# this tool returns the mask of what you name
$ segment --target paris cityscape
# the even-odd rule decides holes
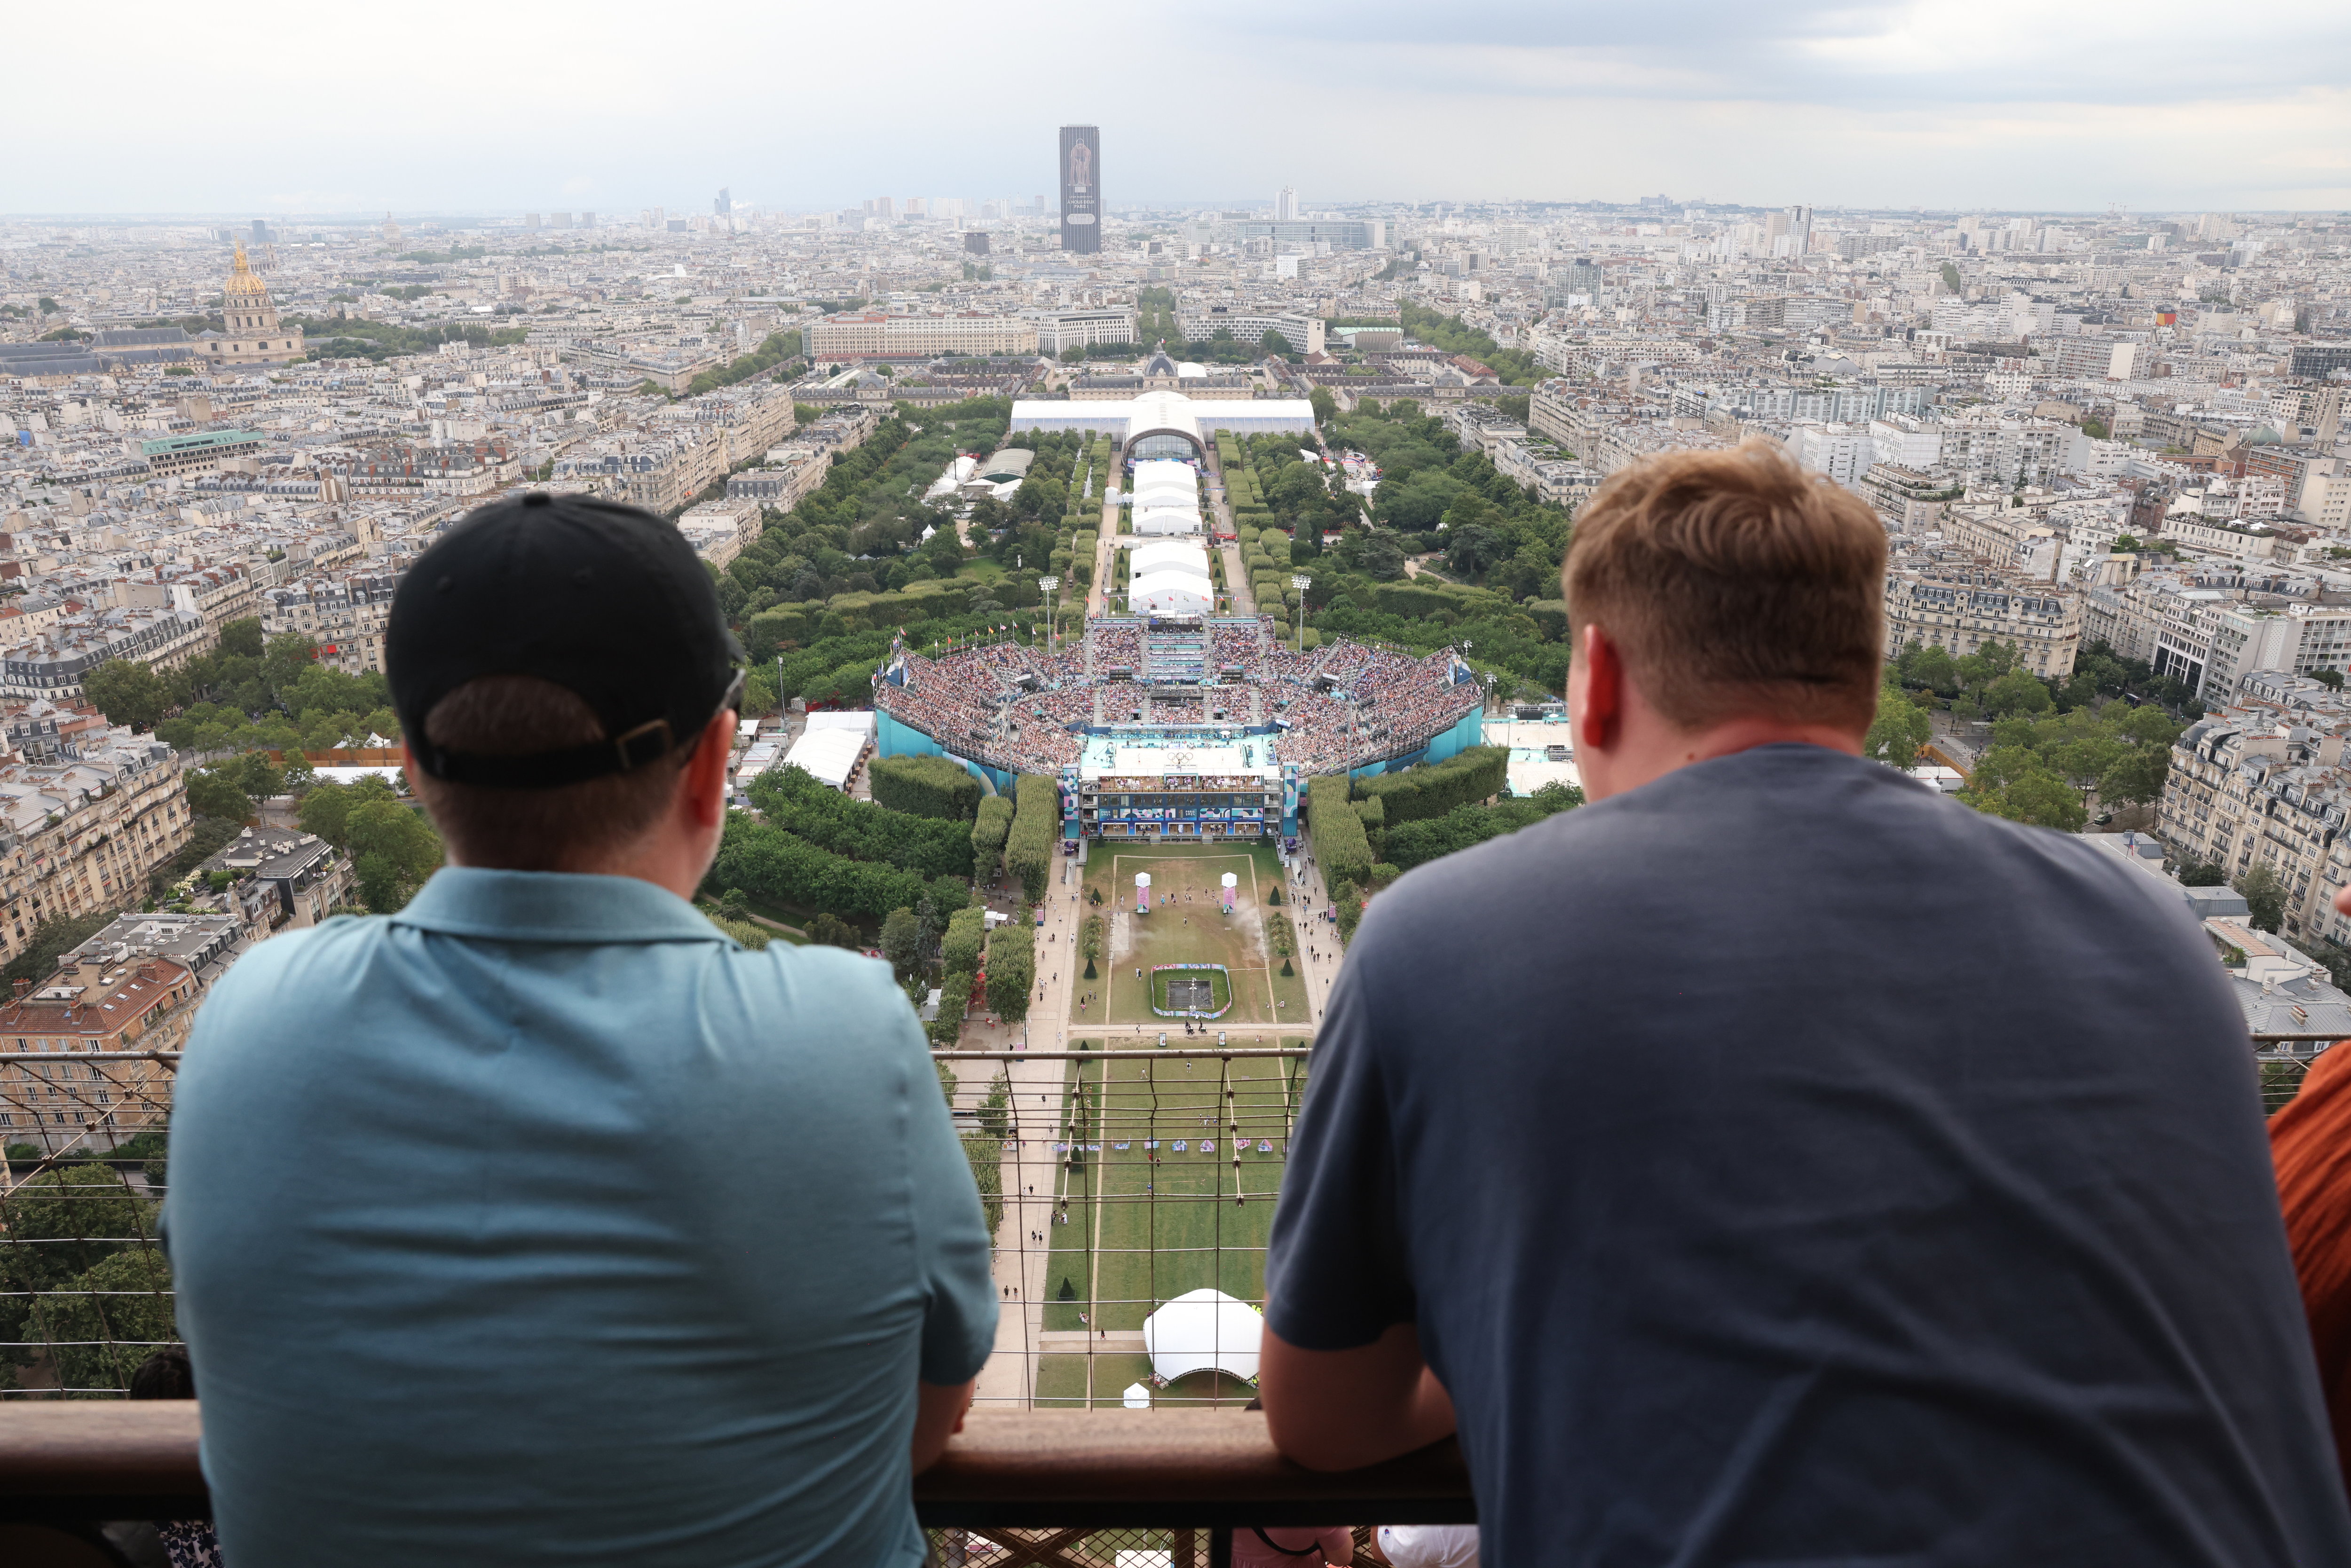
[[[969,143],[930,105],[855,152],[804,123],[786,157],[726,106],[672,153],[647,152],[646,104],[578,118],[576,154],[519,141],[506,170],[425,171],[357,108],[306,150],[281,126],[246,137],[247,183],[207,171],[184,206],[147,173],[47,172],[0,216],[0,1397],[11,1409],[151,1397],[160,1356],[194,1396],[183,1260],[223,1223],[173,1179],[222,1169],[222,1132],[174,1147],[182,1070],[249,1032],[273,990],[343,1076],[392,963],[346,958],[350,997],[321,1003],[322,954],[402,931],[482,934],[448,911],[491,875],[448,827],[458,753],[402,680],[402,624],[479,518],[636,517],[716,603],[736,678],[706,843],[656,945],[774,956],[794,995],[879,998],[873,1055],[919,1039],[978,1209],[973,1421],[1048,1410],[1236,1416],[1266,1398],[1282,1452],[1322,1470],[1280,1426],[1281,1249],[1305,1260],[1335,1182],[1329,1103],[1307,1093],[1338,1039],[1354,1097],[1381,997],[1410,920],[1437,896],[1511,898],[1506,867],[1631,820],[1587,683],[1609,678],[1576,579],[1578,529],[1653,476],[1765,465],[1883,541],[1876,697],[1858,751],[1908,810],[2041,846],[2183,940],[2108,955],[2132,984],[2233,1000],[2258,1119],[2283,1115],[2351,1022],[2351,193],[2338,101],[2301,60],[2256,89],[2225,49],[2199,92],[2148,65],[2155,104],[2059,74],[1961,136],[1981,62],[1935,4],[1920,33],[1759,28],[1787,97],[1729,89],[1739,37],[1692,46],[1690,88],[1665,81],[1668,37],[1474,41],[1377,8],[1301,89],[1398,105],[1356,141],[1271,107],[1262,137],[1171,117],[1097,85],[964,103]],[[428,1165],[480,1160],[484,1212],[541,1202],[525,1153],[576,1197],[634,1148],[740,1203],[862,1137],[852,1086],[762,1123],[570,1124],[558,1072],[486,1153],[466,1140],[476,1080],[450,1069]],[[1202,1568],[1263,1559],[1229,1521],[1066,1530],[924,1503],[925,1548],[959,1567]],[[1469,1470],[1447,1505],[1277,1555],[1475,1568],[1474,1515],[1531,1558],[1534,1515],[1489,1485],[1458,1385]],[[476,636],[525,648],[590,646],[565,572],[511,579]],[[246,1136],[340,1166],[329,1132],[276,1125],[247,1079]],[[1697,927],[1656,932],[1643,979],[1671,1015]],[[1206,25],[1222,44],[1311,46],[1281,7]],[[291,1560],[240,1493],[229,1563]],[[2053,894],[2016,926],[2033,963],[2057,961]],[[2003,986],[1903,969],[1961,1013]],[[192,1563],[211,1526],[162,1524],[156,1562]],[[2184,103],[2241,122],[2209,148],[2167,116]],[[1703,144],[1670,126],[1694,102],[1731,133]],[[368,1087],[390,1126],[414,1125],[391,1074]],[[1013,68],[994,39],[972,45],[971,80]],[[1447,1028],[1482,1039],[1484,998],[1462,997]],[[319,1222],[306,1247],[344,1247],[365,1224]],[[2339,1496],[2287,1530],[2330,1541]],[[2146,120],[2144,145],[2097,132],[2106,115]],[[1874,968],[1867,940],[1807,963]],[[190,1078],[195,1120],[231,1092]],[[1580,70],[1608,89],[1531,87]]]

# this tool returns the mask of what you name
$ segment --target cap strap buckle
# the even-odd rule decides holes
[[[674,748],[674,732],[668,720],[664,717],[650,720],[623,733],[612,741],[621,771],[626,772],[667,755]]]

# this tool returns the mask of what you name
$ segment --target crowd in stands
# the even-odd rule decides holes
[[[1158,634],[1214,650],[1212,675],[1228,663],[1240,664],[1260,700],[1254,706],[1228,683],[1215,696],[1167,694],[1164,684],[1150,699],[1152,719],[1162,724],[1201,724],[1220,708],[1231,723],[1246,723],[1253,710],[1287,726],[1278,754],[1313,774],[1385,757],[1446,729],[1483,700],[1476,682],[1453,680],[1450,654],[1419,656],[1346,642],[1302,653],[1280,646],[1275,623],[1262,617],[1258,622],[1212,622],[1207,632]],[[1047,658],[1038,650],[1009,642],[960,650],[935,658],[908,653],[904,658],[905,681],[879,687],[880,706],[955,749],[979,748],[999,765],[1050,771],[1075,762],[1082,742],[1068,727],[1093,723],[1098,706],[1106,723],[1125,722],[1142,706],[1147,687],[1111,679],[1110,670],[1123,666],[1140,674],[1155,646],[1134,622],[1096,622],[1088,627],[1083,646]]]
[[[1092,646],[1094,667],[1098,674],[1112,665],[1134,666],[1140,660],[1140,629],[1134,625],[1095,624],[1089,627],[1085,636]]]

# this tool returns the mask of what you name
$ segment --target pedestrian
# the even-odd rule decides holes
[[[1884,670],[1886,531],[1865,502],[1761,444],[1650,456],[1616,475],[1581,509],[1565,566],[1571,727],[1587,806],[1423,866],[1371,903],[1332,990],[1268,1254],[1259,1381],[1273,1442],[1308,1469],[1352,1469],[1461,1432],[1476,1490],[1483,1560],[1824,1563],[1928,1559],[1958,1568],[2046,1562],[2351,1563],[2351,1527],[2282,1213],[2243,1012],[2195,918],[2080,841],[1943,803],[1864,754]],[[1662,1115],[1654,1082],[1623,1068],[1698,1040],[1729,1042]],[[1705,979],[1658,993],[1656,952],[1705,953]],[[1867,952],[1865,967],[1823,967],[1821,952]],[[1471,1073],[1454,1047],[1468,1030],[1479,1044]],[[1968,977],[1922,994],[1920,974]]]
[[[204,1416],[211,1509],[227,1563],[733,1564],[776,1563],[783,1543],[822,1542],[844,1561],[913,1563],[925,1551],[905,1477],[941,1452],[996,1338],[987,1224],[945,1101],[904,1091],[933,1075],[918,1022],[884,967],[833,946],[742,948],[689,902],[717,852],[744,675],[710,576],[675,528],[633,507],[538,491],[478,508],[417,557],[390,606],[384,663],[408,779],[445,846],[446,862],[396,915],[322,923],[256,948],[211,988],[174,1088],[169,1264]],[[823,1104],[827,1137],[779,1142],[762,1161],[800,1201],[781,1210],[731,1176],[730,1129],[784,1124],[811,1102]],[[772,1260],[818,1247],[838,1271],[826,1290],[777,1289]],[[612,1393],[623,1388],[642,1442],[610,1441]]]

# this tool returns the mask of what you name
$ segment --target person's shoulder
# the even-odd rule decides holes
[[[804,1022],[822,1019],[830,1028],[895,1030],[910,1017],[910,1005],[886,961],[848,949],[820,944],[796,946],[778,938],[762,950],[748,949],[729,942],[718,948],[718,961],[728,981],[758,995],[757,1008]]]
[[[280,933],[245,950],[211,988],[211,1002],[234,1001],[251,992],[271,993],[307,972],[323,968],[345,977],[367,950],[386,939],[392,924],[387,917],[337,915],[310,927]]]

